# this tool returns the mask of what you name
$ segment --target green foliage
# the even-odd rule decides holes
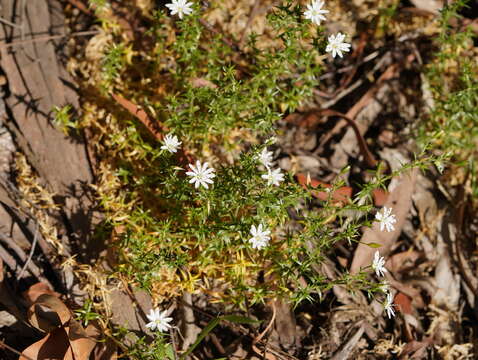
[[[459,166],[472,174],[472,184],[474,197],[478,195],[478,189],[474,175],[476,171],[478,128],[478,68],[476,60],[470,52],[473,46],[473,34],[470,29],[459,31],[452,29],[450,25],[450,19],[459,18],[458,11],[468,2],[464,1],[455,1],[443,10],[441,24],[442,30],[437,41],[439,49],[432,64],[428,67],[427,78],[434,105],[420,130],[420,142],[423,149],[436,152],[438,156],[435,163],[440,172],[448,162]]]
[[[172,345],[168,341],[168,336],[159,335],[154,337],[153,341],[151,342],[146,341],[145,336],[138,339],[130,346],[125,350],[123,355],[121,358],[127,359],[146,360],[175,360],[174,351]],[[115,335],[119,337],[119,334]]]
[[[68,104],[62,107],[55,106],[52,110],[54,114],[54,118],[53,121],[56,127],[62,131],[65,135],[69,135],[70,131],[78,129],[78,122],[71,120],[71,114],[72,106]]]
[[[313,26],[302,18],[302,9],[290,1],[276,8],[267,16],[277,42],[259,46],[258,34],[250,34],[246,47],[240,50],[225,44],[222,38],[206,30],[199,19],[201,12],[197,4],[193,14],[181,20],[169,17],[161,10],[152,15],[152,27],[148,32],[153,48],[131,55],[132,45],[117,38],[106,52],[101,67],[103,93],[116,92],[133,102],[143,105],[155,124],[160,124],[180,139],[185,154],[171,154],[147,133],[139,121],[124,112],[111,112],[92,125],[98,134],[97,149],[102,158],[98,190],[101,205],[108,217],[100,230],[116,229],[113,235],[120,257],[119,271],[122,277],[139,284],[160,299],[173,297],[186,290],[190,292],[206,291],[212,300],[240,308],[265,302],[270,298],[287,297],[295,305],[316,299],[337,284],[351,291],[364,290],[370,295],[383,291],[381,284],[371,281],[368,270],[352,275],[345,271],[333,281],[320,272],[320,265],[336,243],[359,241],[362,227],[372,225],[372,190],[385,187],[392,177],[413,168],[426,169],[431,161],[442,162],[458,148],[471,150],[472,139],[453,139],[448,135],[476,122],[476,77],[470,75],[474,65],[459,57],[461,73],[452,91],[442,92],[450,84],[442,81],[440,61],[449,61],[448,36],[439,39],[443,46],[437,67],[429,70],[430,83],[437,96],[429,121],[422,129],[422,152],[410,163],[390,174],[385,174],[382,167],[372,170],[374,179],[345,204],[336,202],[331,196],[319,205],[312,198],[310,188],[304,189],[288,174],[281,186],[268,186],[261,176],[267,171],[258,161],[258,155],[266,147],[273,148],[276,122],[308,101],[322,71],[319,59],[323,56],[326,40],[322,27]],[[186,155],[210,163],[216,172],[213,185],[208,189],[193,187],[185,173],[190,168],[181,159]],[[128,351],[131,358],[146,359],[173,358],[166,336],[158,335],[150,346],[141,339]],[[251,226],[261,224],[272,232],[272,239],[264,250],[253,249],[249,242]],[[234,320],[223,317],[213,320],[190,351],[222,320]],[[437,157],[429,156],[428,151],[439,149],[445,152]],[[343,181],[336,181],[329,194],[344,185]],[[443,119],[449,116],[454,120],[447,122],[443,128]],[[393,8],[382,16],[393,16]]]
[[[249,324],[260,323],[260,321],[256,321],[250,318],[232,315],[223,316],[217,317],[210,321],[208,325],[204,328],[198,336],[196,340],[188,349],[185,353],[181,355],[181,360],[186,359],[202,341],[216,326],[220,324],[221,321],[228,321],[239,324]]]
[[[121,69],[123,69],[125,65],[125,60],[126,46],[123,44],[112,44],[107,51],[103,59],[102,68],[102,73],[104,82],[103,87],[105,89],[109,87],[113,81],[115,79],[119,78]]]
[[[88,0],[89,7],[98,10],[98,9],[102,9],[108,5],[108,0]]]
[[[206,30],[199,20],[200,10],[182,20],[173,19],[178,29],[175,40],[168,40],[170,18],[159,12],[154,15],[155,24],[148,33],[156,39],[158,59],[148,56],[136,57],[131,65],[124,65],[125,44],[115,44],[108,50],[103,63],[103,78],[109,80],[105,83],[112,91],[121,73],[122,87],[131,81],[127,76],[131,72],[148,82],[167,83],[167,92],[159,99],[153,95],[146,100],[138,87],[132,85],[130,99],[139,98],[156,115],[156,119],[178,136],[187,150],[202,161],[208,160],[217,172],[211,189],[195,189],[184,174],[188,167],[142,134],[135,120],[119,123],[120,130],[108,134],[110,144],[115,152],[115,175],[121,182],[121,189],[115,196],[110,192],[102,192],[102,204],[106,211],[111,211],[110,226],[125,228],[119,239],[124,253],[124,263],[120,270],[144,287],[165,296],[178,293],[183,289],[191,291],[208,287],[208,279],[216,279],[227,286],[217,295],[219,301],[230,301],[242,307],[247,299],[252,304],[264,302],[267,298],[284,295],[299,303],[330,287],[330,282],[313,268],[322,262],[325,253],[335,242],[356,237],[363,222],[347,223],[339,233],[333,220],[345,225],[348,211],[356,211],[365,214],[371,210],[370,202],[359,204],[352,202],[344,207],[329,200],[324,205],[325,211],[318,213],[310,208],[311,193],[300,186],[290,177],[280,186],[267,186],[262,176],[266,171],[257,160],[259,152],[274,143],[272,139],[259,146],[253,143],[274,133],[274,123],[282,118],[285,111],[292,112],[310,97],[321,69],[316,60],[323,54],[325,39],[322,30],[303,20],[300,8],[290,2],[270,12],[268,19],[280,42],[261,49],[257,46],[255,33],[250,36],[246,51],[237,51],[222,42],[221,38]],[[253,250],[248,242],[251,226],[262,224],[274,234],[268,247],[262,250]],[[202,79],[206,86],[197,86],[192,79]],[[291,222],[291,211],[299,220]],[[173,59],[167,65],[163,62],[165,58]]]
[[[88,326],[88,322],[99,319],[101,316],[93,310],[93,303],[90,299],[86,299],[81,309],[75,310],[75,314],[76,314],[78,320],[82,322],[84,326]]]

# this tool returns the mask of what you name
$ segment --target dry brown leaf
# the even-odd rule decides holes
[[[31,359],[38,360],[56,359],[67,360],[88,360],[92,351],[96,345],[96,341],[88,336],[79,323],[73,320],[71,320],[68,326],[56,328],[39,341],[31,345],[21,353],[19,360],[27,360]]]
[[[441,0],[410,0],[411,2],[416,8],[424,10],[433,14],[438,15],[440,11],[443,7],[443,1]]]
[[[41,330],[50,332],[45,337],[33,344],[23,351],[19,360],[27,360],[32,359],[36,360],[49,359],[76,360],[88,360],[92,351],[96,345],[96,340],[99,336],[99,332],[97,328],[91,324],[86,330],[77,321],[72,318],[72,313],[61,300],[52,295],[43,293],[39,296],[29,310],[29,317],[32,325]],[[52,292],[48,288],[42,290]],[[44,309],[51,310],[48,314]]]
[[[89,336],[80,324],[76,320],[71,319],[68,327],[65,327],[65,331],[67,332],[69,340],[71,350],[74,356],[73,360],[79,360],[88,359],[90,354],[93,350],[96,344],[95,338]],[[95,331],[94,334],[100,335]],[[91,326],[90,329],[91,332]]]
[[[51,289],[47,284],[40,282],[39,282],[31,286],[22,294],[29,304],[30,305],[31,305],[36,302],[36,301],[40,295],[46,294],[59,298],[60,294],[56,292],[51,290]]]
[[[299,184],[305,188],[309,185],[315,188],[320,186],[328,189],[332,188],[332,185],[326,183],[309,177],[306,175],[298,172],[295,176]],[[341,202],[346,202],[352,197],[353,189],[347,186],[343,186],[335,190],[331,195],[333,200]],[[376,206],[380,206],[384,205],[389,194],[381,189],[374,189],[372,192],[373,201]],[[323,201],[327,200],[330,196],[328,192],[324,191],[312,191],[311,194],[315,197]]]
[[[43,338],[37,342],[31,345],[26,349],[22,352],[22,356],[19,357],[19,360],[36,360],[59,359],[63,359],[69,347],[68,336],[63,328],[59,328],[54,330],[48,334]]]
[[[386,268],[395,273],[403,271],[410,268],[414,268],[416,261],[422,256],[419,252],[411,250],[407,250],[393,255],[387,260],[386,264]]]
[[[352,194],[352,188],[348,187],[342,187],[335,190],[331,195],[325,191],[312,191],[311,194],[315,197],[321,200],[327,200],[331,196],[333,200],[341,202],[347,202],[351,198]],[[298,173],[296,176],[298,182],[305,188],[309,185],[315,188],[320,186],[328,189],[333,187],[332,185],[325,183],[315,179],[311,179],[311,178],[304,174]]]
[[[412,314],[412,299],[408,296],[407,295],[400,292],[394,297],[394,303],[397,305],[400,312],[407,314]]]
[[[28,309],[28,315],[30,323],[35,327],[43,331],[49,331],[54,328],[67,324],[70,320],[72,316],[71,312],[61,300],[54,296],[47,294],[41,294],[34,304]],[[45,308],[49,310],[49,312],[45,312]]]
[[[120,105],[138,119],[151,133],[158,141],[161,141],[163,137],[163,133],[169,131],[162,124],[154,123],[145,111],[135,104],[121,96],[111,92],[111,95],[118,104]]]
[[[392,208],[397,220],[394,231],[390,232],[382,232],[379,227],[379,223],[375,222],[371,228],[367,228],[364,232],[360,242],[355,252],[350,271],[354,274],[358,272],[360,268],[365,267],[371,264],[374,254],[378,250],[365,244],[371,243],[380,244],[379,252],[382,256],[388,254],[393,244],[399,236],[407,218],[412,202],[412,196],[415,185],[417,172],[414,168],[410,173],[404,174],[399,177],[392,179],[390,187],[392,189],[384,206]]]

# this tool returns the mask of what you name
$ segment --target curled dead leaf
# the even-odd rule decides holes
[[[36,302],[36,301],[40,295],[46,294],[59,298],[60,294],[50,289],[48,285],[44,283],[39,282],[31,286],[22,294],[29,304],[30,305],[31,305]]]
[[[48,332],[57,327],[67,324],[72,317],[72,313],[60,299],[48,294],[42,294],[37,299],[33,305],[28,309],[28,317],[31,324],[38,329],[44,331]]]
[[[24,350],[18,360],[36,360],[51,359],[74,360],[88,360],[92,351],[96,345],[96,341],[99,337],[100,332],[95,326],[91,324],[85,329],[72,316],[71,310],[59,299],[58,294],[52,291],[49,287],[39,283],[34,285],[24,293],[25,298],[32,303],[28,311],[28,317],[31,324],[38,329],[47,333],[47,335]]]

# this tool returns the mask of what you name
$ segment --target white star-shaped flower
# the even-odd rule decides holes
[[[172,326],[168,323],[174,320],[170,317],[166,317],[166,312],[161,312],[157,307],[155,310],[151,309],[149,315],[146,315],[148,319],[150,322],[145,325],[145,326],[153,331],[156,330],[163,332],[167,331]]]
[[[384,206],[382,214],[381,212],[377,212],[375,216],[375,220],[379,221],[380,227],[380,231],[383,231],[385,228],[387,232],[389,232],[396,230],[395,229],[393,224],[395,224],[397,220],[396,221],[395,215],[391,213],[393,208],[389,208],[385,207]]]
[[[259,224],[257,227],[253,225],[251,226],[250,233],[253,236],[249,240],[252,246],[252,248],[259,249],[266,247],[270,239],[270,231],[268,230],[263,229],[263,225]]]
[[[172,153],[176,153],[178,149],[182,142],[179,141],[176,135],[167,134],[164,138],[164,145],[162,146],[161,147],[162,150],[167,150]]]
[[[210,168],[208,162],[205,162],[203,165],[198,159],[196,162],[196,166],[188,164],[192,171],[185,172],[187,173],[185,174],[191,177],[189,183],[195,183],[195,187],[196,189],[201,185],[208,189],[208,184],[213,184],[212,178],[216,176],[214,173],[215,170],[212,168]]]
[[[172,0],[172,3],[166,4],[165,6],[169,8],[171,12],[171,16],[172,15],[178,14],[179,18],[182,19],[184,14],[185,15],[190,15],[193,11],[192,7],[193,3],[189,2],[186,0]]]
[[[281,170],[282,169],[278,168],[273,170],[269,169],[268,170],[267,174],[263,174],[261,177],[266,180],[268,181],[268,185],[274,185],[279,186],[282,181],[284,180],[284,174],[281,173]]]
[[[273,153],[267,150],[267,148],[266,146],[258,156],[258,159],[261,163],[263,165],[268,169],[273,165]]]
[[[342,52],[349,52],[350,50],[350,44],[344,42],[345,36],[346,35],[339,32],[335,35],[330,35],[328,38],[328,44],[326,48],[326,52],[332,52],[332,56],[335,58],[337,54],[342,58],[343,56]]]
[[[392,294],[389,292],[388,294],[387,292],[386,300],[384,304],[383,303],[385,312],[386,311],[388,318],[390,318],[393,316],[395,316],[395,313],[393,307],[394,307]]]
[[[310,20],[319,26],[322,20],[326,20],[325,16],[322,14],[326,14],[330,12],[321,8],[324,6],[324,1],[318,0],[314,0],[311,4],[307,5],[307,9],[304,13],[305,18]]]
[[[385,264],[385,260],[384,258],[380,256],[379,251],[376,251],[374,257],[373,264],[372,262],[372,267],[375,272],[377,276],[384,276],[384,273],[388,271],[387,270],[384,266]]]

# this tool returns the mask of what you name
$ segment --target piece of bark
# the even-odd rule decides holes
[[[295,316],[290,305],[281,300],[274,300],[274,305],[276,308],[276,316],[274,326],[275,331],[278,336],[278,340],[281,347],[286,350],[290,351],[295,348],[296,342],[296,321]]]
[[[349,339],[341,346],[340,350],[335,353],[331,360],[344,360],[349,359],[352,357],[350,356],[354,349],[357,343],[360,339],[362,336],[364,332],[364,328],[365,327],[361,326],[356,331],[353,336]]]
[[[183,303],[180,307],[180,317],[181,315],[180,327],[182,336],[181,351],[185,351],[196,341],[198,336],[201,331],[200,327],[195,324],[195,318],[192,306],[192,295],[188,292],[184,292],[182,297]]]
[[[111,319],[112,324],[126,328],[130,331],[148,335],[148,337],[152,335],[151,331],[146,327],[148,320],[145,315],[153,308],[151,296],[143,290],[133,289],[131,293],[123,289],[113,288],[107,292],[107,299],[105,299],[111,313]]]
[[[93,179],[86,152],[81,136],[67,137],[52,125],[52,107],[69,104],[78,109],[78,97],[74,90],[72,81],[59,61],[58,48],[61,40],[27,42],[7,48],[2,47],[0,53],[0,65],[6,75],[9,94],[6,100],[8,118],[3,119],[20,151],[23,152],[49,191],[56,194],[56,202],[61,205],[60,213],[52,214],[56,219],[62,235],[66,235],[72,247],[81,256],[93,250],[88,242],[94,217],[89,186]],[[0,29],[0,43],[13,43],[20,40],[27,40],[49,35],[56,35],[64,33],[63,18],[61,5],[57,0],[39,1],[26,1],[24,13],[21,8],[22,1],[3,0],[0,12],[1,17],[17,25],[23,20],[24,33],[20,28],[1,24]],[[20,19],[22,12],[25,19]]]

